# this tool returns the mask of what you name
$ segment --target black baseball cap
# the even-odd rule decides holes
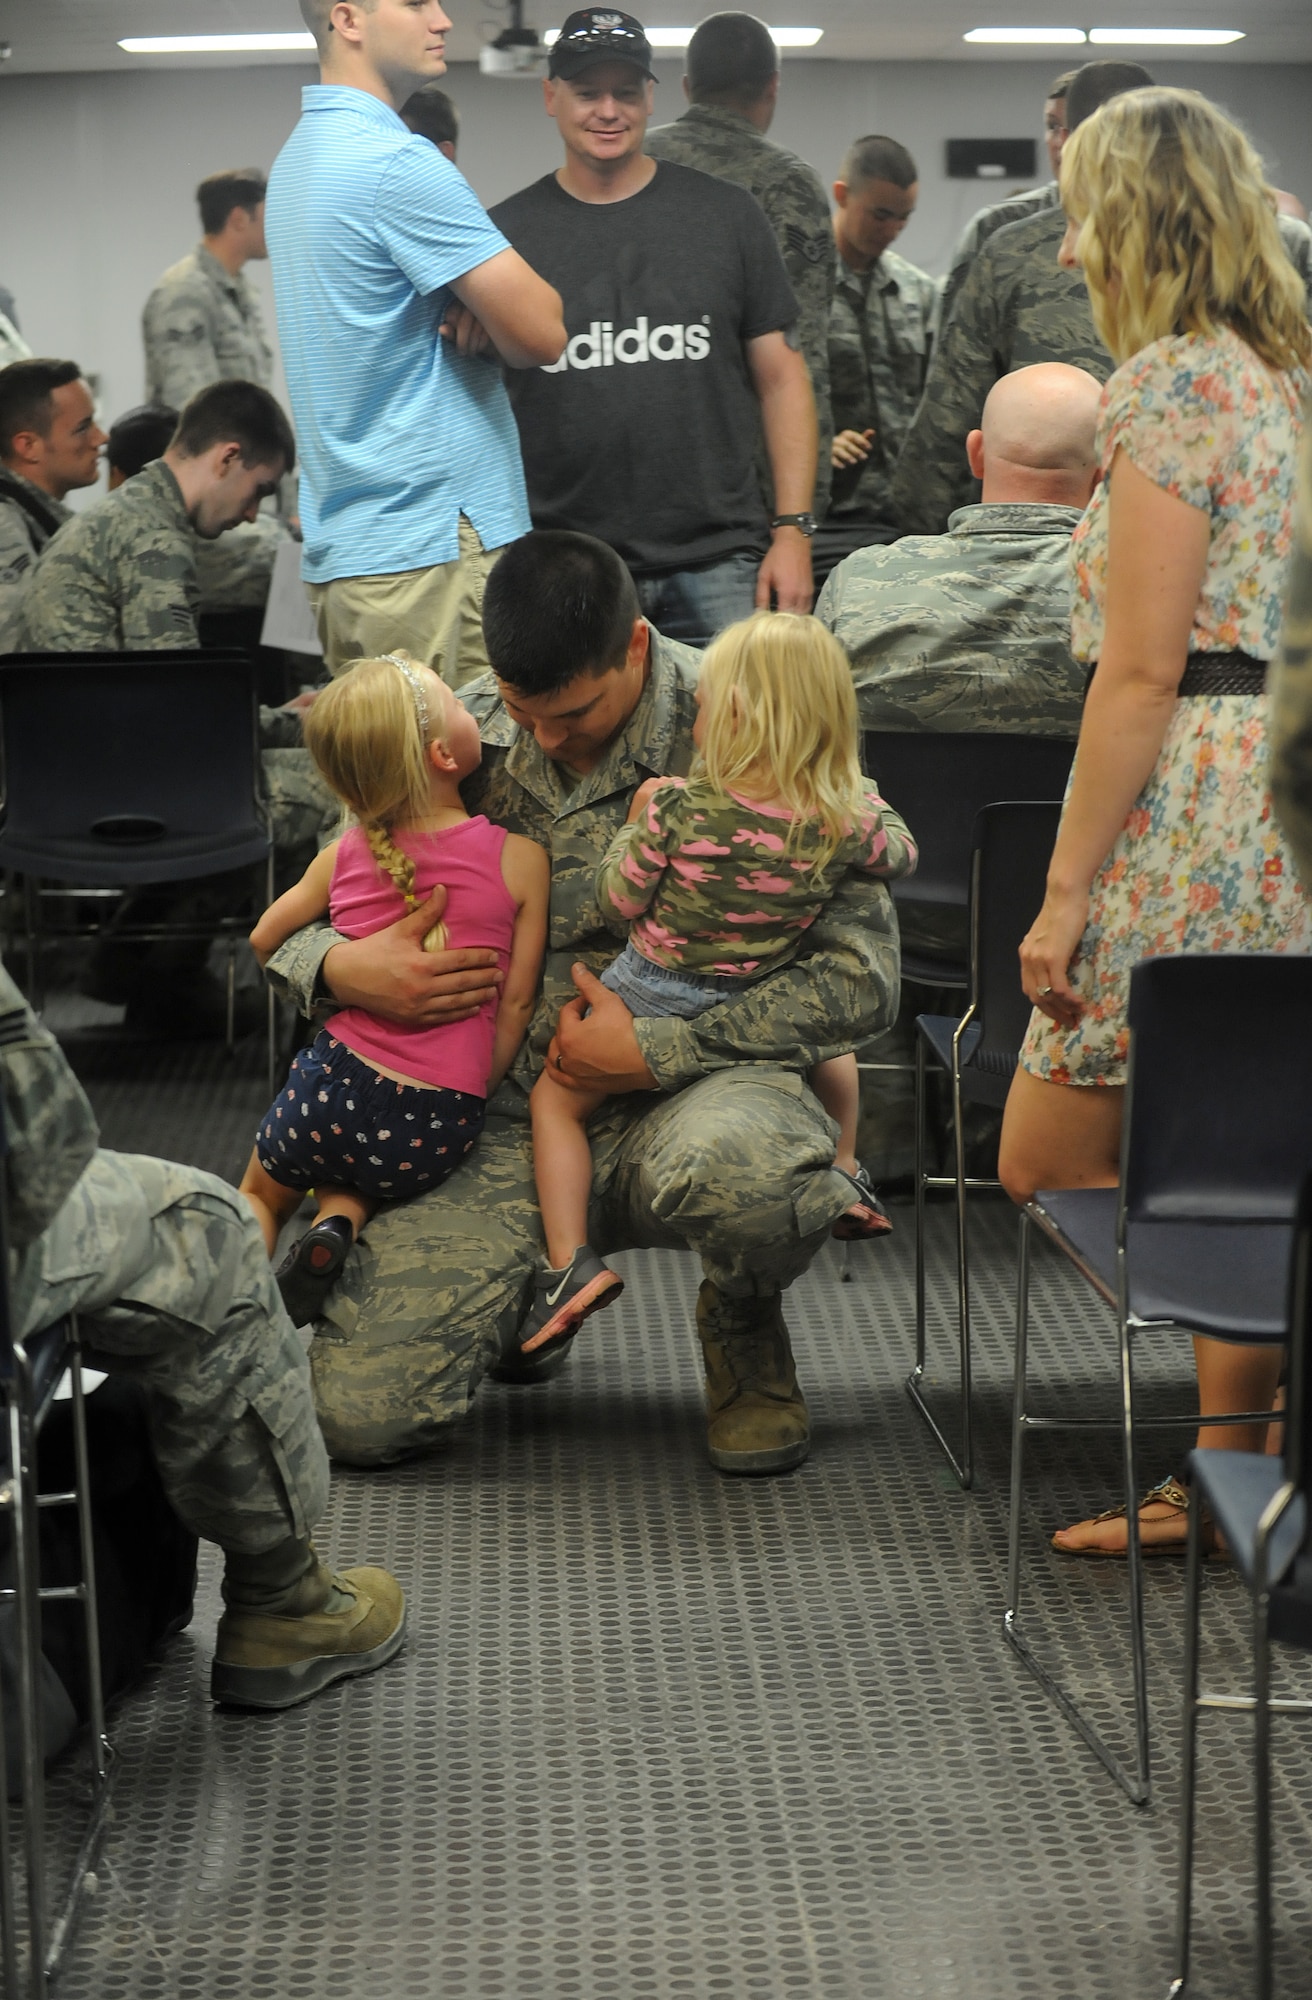
[[[590,67],[605,61],[626,61],[649,77],[654,77],[651,47],[641,23],[629,14],[606,8],[586,8],[570,13],[549,53],[548,77],[571,80]]]

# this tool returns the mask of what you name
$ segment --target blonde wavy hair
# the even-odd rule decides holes
[[[858,719],[850,666],[840,643],[811,616],[761,611],[725,629],[705,652],[701,674],[703,735],[698,768],[714,788],[785,805],[796,815],[785,846],[795,851],[805,830],[819,828],[822,836],[814,867],[823,867],[851,830],[864,804],[866,782],[860,767]]]
[[[1274,196],[1254,148],[1242,130],[1198,92],[1147,87],[1125,93],[1104,104],[1069,136],[1063,153],[1060,184],[1063,207],[1078,231],[1075,250],[1087,281],[1096,329],[1118,364],[1164,336],[1233,329],[1268,367],[1284,370],[1310,365],[1312,350],[1303,285],[1283,248],[1276,222]]]
[[[392,839],[395,827],[422,818],[430,808],[428,743],[443,739],[443,715],[428,716],[426,729],[421,729],[418,701],[406,671],[417,673],[419,665],[403,652],[389,658],[362,658],[350,663],[320,694],[304,718],[304,741],[323,777],[364,833],[377,865],[390,878],[410,908],[417,907],[414,861]],[[424,935],[425,951],[446,949],[446,927],[439,922]]]

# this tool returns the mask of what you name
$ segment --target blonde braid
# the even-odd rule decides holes
[[[413,859],[396,845],[389,830],[381,824],[375,823],[362,827],[371,853],[378,865],[391,880],[411,910],[418,907],[419,899],[415,891],[415,865]],[[446,925],[440,921],[428,930],[422,941],[422,949],[427,952],[443,951],[449,948]]]

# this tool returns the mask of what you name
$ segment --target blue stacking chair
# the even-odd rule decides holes
[[[20,1338],[11,1318],[6,1204],[0,1191],[0,1390],[7,1425],[0,1455],[8,1460],[0,1493],[0,1516],[9,1518],[13,1539],[15,1588],[0,1590],[0,1602],[16,1607],[18,1646],[16,1710],[21,1747],[22,1839],[26,1893],[27,1960],[20,1976],[16,1879],[17,1841],[12,1824],[3,1739],[0,1731],[0,1922],[5,1994],[13,1999],[43,2000],[61,1959],[100,1840],[108,1808],[111,1749],[106,1732],[96,1596],[85,1407],[78,1328],[73,1316]],[[83,1607],[86,1644],[91,1768],[91,1803],[70,1873],[53,1906],[48,1892],[42,1702],[42,1603],[72,1600]],[[72,1398],[75,1481],[72,1492],[37,1495],[37,1439],[65,1372],[69,1376]],[[77,1507],[82,1575],[77,1584],[43,1587],[40,1580],[39,1509],[61,1504]],[[7,1163],[3,1108],[0,1102],[0,1183]]]
[[[43,907],[49,901],[116,905],[131,890],[248,869],[257,874],[256,898],[273,901],[273,851],[262,787],[254,664],[245,655],[186,652],[18,655],[0,659],[0,718],[4,755],[0,867],[23,876],[29,987],[39,995]],[[233,1043],[234,951],[252,921],[245,915],[190,928],[142,925],[118,932],[124,938],[224,936],[228,942],[228,1041]],[[268,1063],[271,1087],[276,1056],[273,988],[267,994]]]
[[[1312,1551],[1309,1547],[1309,1488],[1312,1483],[1312,1180],[1303,1184],[1290,1281],[1290,1349],[1283,1457],[1219,1451],[1195,1451],[1190,1458],[1191,1492],[1186,1600],[1185,1679],[1176,1968],[1170,1996],[1184,1993],[1188,1979],[1195,1826],[1198,1717],[1204,1709],[1253,1715],[1254,1724],[1256,1960],[1254,1988],[1255,2000],[1273,2000],[1271,1775],[1271,1714],[1312,1714],[1312,1701],[1270,1697],[1272,1640],[1312,1653]],[[1198,1661],[1203,1509],[1208,1508],[1250,1593],[1252,1614],[1252,1695],[1200,1694]]]
[[[1162,957],[1141,962],[1132,973],[1129,1012],[1131,1036],[1119,1188],[1039,1192],[1022,1212],[1019,1259],[1008,1576],[1004,1631],[1010,1643],[1134,1803],[1148,1802],[1150,1775],[1133,1368],[1134,1343],[1173,1327],[1242,1344],[1279,1345],[1288,1335],[1287,1276],[1299,1190],[1312,1156],[1312,958],[1254,954]],[[1128,1533],[1127,1559],[1136,1754],[1133,1768],[1126,1767],[1031,1648],[1020,1626],[1020,1551],[1024,1450],[1030,1431],[1119,1430]],[[1028,1302],[1031,1236],[1035,1229],[1076,1267],[1117,1316],[1121,1413],[1115,1418],[1036,1415],[1027,1408]],[[1210,1423],[1261,1422],[1269,1411],[1216,1414]],[[1152,1418],[1154,1426],[1196,1427],[1197,1413]]]
[[[961,1017],[921,1015],[917,1020],[915,1144],[916,1360],[905,1387],[964,1489],[973,1481],[970,1305],[967,1230],[967,1190],[1000,1187],[995,1179],[967,1179],[963,1111],[965,1103],[1004,1106],[1031,1010],[1021,988],[1018,949],[1042,903],[1047,870],[1062,810],[1058,803],[1002,802],[984,807],[975,820],[970,909],[970,999]],[[926,1359],[925,1197],[928,1188],[952,1188],[955,1192],[961,1442],[959,1457],[924,1398]],[[950,1177],[926,1173],[927,1069],[931,1062],[947,1073],[950,1082],[954,1172]]]
[[[977,814],[985,806],[1008,800],[1062,800],[1074,753],[1074,741],[1002,733],[898,732],[865,732],[862,761],[888,803],[900,813],[920,846],[916,874],[893,884],[894,902],[960,920],[964,939],[969,899]],[[903,951],[902,978],[931,986],[969,986],[971,968],[962,952]]]

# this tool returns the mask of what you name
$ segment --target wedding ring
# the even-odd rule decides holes
[[[1045,986],[1038,989],[1039,997],[1046,997],[1050,996],[1053,990],[1051,986]]]
[[[562,1053],[558,1051],[555,1060],[556,1067],[558,1071],[563,1071],[563,1057]]]

